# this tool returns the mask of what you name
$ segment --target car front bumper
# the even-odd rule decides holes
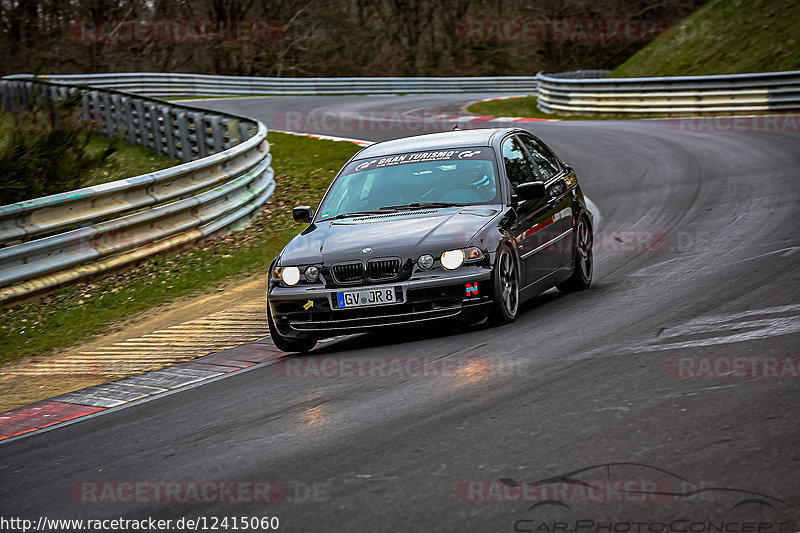
[[[429,273],[417,273],[410,280],[367,285],[329,288],[318,285],[300,285],[293,287],[273,286],[268,295],[268,303],[276,327],[281,335],[294,338],[311,337],[317,338],[372,330],[376,328],[420,323],[445,319],[459,319],[465,322],[476,322],[487,316],[492,302],[491,269],[487,266],[466,266],[453,271],[437,271]],[[385,289],[393,287],[398,295],[402,295],[402,302],[368,307],[337,308],[337,293],[358,290]],[[467,294],[467,284],[477,284],[477,292],[473,289]]]

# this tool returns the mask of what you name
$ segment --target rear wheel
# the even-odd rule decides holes
[[[316,338],[309,338],[293,339],[282,336],[278,331],[274,323],[269,306],[267,303],[267,316],[270,336],[275,347],[284,352],[307,352],[314,348],[317,342]]]
[[[593,243],[593,237],[592,230],[586,217],[582,216],[579,220],[575,236],[575,243],[574,266],[572,275],[568,279],[557,286],[558,289],[563,292],[574,292],[587,289],[591,284],[593,272],[593,255],[592,251]]]
[[[519,271],[516,259],[508,245],[504,244],[499,249],[494,272],[494,298],[491,319],[492,324],[507,324],[515,320],[519,305]]]

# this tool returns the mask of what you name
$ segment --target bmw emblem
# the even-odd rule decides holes
[[[371,247],[370,249],[369,247],[361,250],[361,253],[364,254],[369,254],[373,251]]]

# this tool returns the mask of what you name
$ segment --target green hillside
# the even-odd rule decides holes
[[[608,76],[612,77],[632,77],[724,74],[794,70],[800,69],[800,3],[796,0],[712,0],[694,13],[662,34],[654,41],[632,56]]]

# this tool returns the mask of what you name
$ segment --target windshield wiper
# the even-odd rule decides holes
[[[451,202],[421,202],[423,203],[414,202],[414,203],[392,206],[386,206],[382,207],[377,210],[370,210],[342,213],[333,217],[324,219],[325,220],[333,220],[352,217],[382,214],[389,212],[394,212],[400,210],[410,210],[430,208],[462,207],[470,204]]]
[[[415,202],[407,204],[381,207],[380,210],[390,210],[413,209],[435,208],[458,207],[469,205],[465,203],[438,201],[440,202]]]
[[[359,216],[374,215],[384,214],[387,212],[381,208],[383,210],[373,210],[359,211],[342,213],[330,218],[324,220],[334,220],[344,218],[355,217]]]

